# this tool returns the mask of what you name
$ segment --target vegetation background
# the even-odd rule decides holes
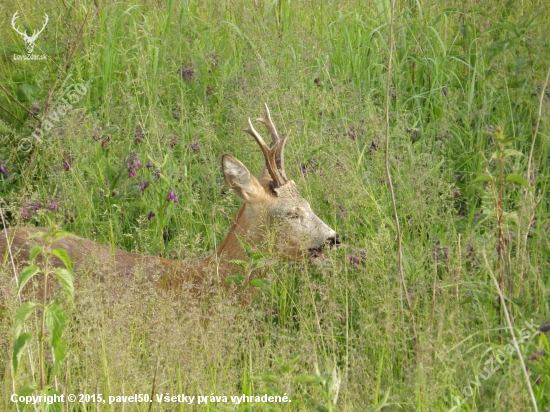
[[[544,324],[549,318],[548,97],[545,85],[550,57],[550,4],[546,1],[396,1],[392,40],[390,1],[159,1],[49,0],[39,3],[9,0],[1,2],[0,129],[0,205],[8,225],[42,226],[54,223],[77,235],[131,251],[187,260],[211,253],[225,236],[241,202],[224,187],[219,156],[231,152],[258,175],[262,164],[261,153],[244,130],[247,118],[261,116],[266,101],[280,131],[293,130],[287,149],[287,172],[318,214],[346,240],[322,268],[279,261],[264,269],[262,286],[252,306],[245,309],[224,293],[203,304],[154,292],[149,285],[105,275],[99,283],[93,266],[76,274],[75,304],[65,306],[70,315],[63,335],[68,355],[61,371],[49,384],[60,392],[117,395],[154,392],[191,395],[288,394],[292,403],[235,405],[221,402],[204,405],[154,404],[152,410],[286,410],[290,411],[443,410],[525,411],[534,408],[518,355],[525,360],[538,409],[550,407],[550,361]],[[14,317],[18,306],[13,272],[2,255],[1,289],[3,317],[0,327],[0,410],[16,410],[8,395],[36,382],[32,344],[16,375],[10,371]],[[512,340],[492,275],[497,278],[518,337],[526,320],[542,326],[490,375],[486,363]],[[57,121],[41,144],[21,144],[78,83],[86,85],[87,93]],[[402,235],[404,287],[399,278],[396,226],[385,168],[385,103],[387,75],[390,125],[389,161]],[[13,54],[25,54],[23,41],[9,23],[17,10],[21,26],[33,31],[48,13],[50,22],[37,39],[34,53],[48,56],[44,61],[14,61]],[[146,404],[106,405],[90,403],[62,404],[62,411],[149,410]],[[388,72],[389,43],[393,45],[392,71]],[[180,202],[165,203],[172,190]]]

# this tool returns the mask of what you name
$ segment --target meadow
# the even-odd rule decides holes
[[[260,149],[244,131],[248,119],[262,116],[265,101],[281,134],[292,129],[286,149],[286,171],[318,216],[339,233],[343,244],[327,254],[327,263],[319,266],[266,255],[244,289],[255,292],[250,305],[242,306],[236,289],[216,290],[205,300],[167,294],[140,280],[115,276],[100,261],[74,273],[74,303],[58,290],[58,306],[65,315],[61,338],[65,346],[63,362],[54,362],[56,353],[40,351],[40,312],[25,319],[31,338],[14,373],[14,329],[21,304],[9,256],[0,256],[0,410],[121,411],[520,411],[550,409],[550,322],[549,152],[550,4],[542,0],[396,1],[393,14],[390,0],[159,1],[49,0],[40,3],[5,0],[0,5],[0,199],[4,226],[53,226],[115,248],[174,259],[194,259],[211,254],[224,238],[242,202],[225,186],[219,159],[225,152],[234,155],[258,176],[264,163]],[[101,394],[105,397],[140,394],[206,396],[207,402],[102,403],[95,400],[36,407],[10,402],[11,393],[40,394],[39,357],[43,353],[46,390],[63,394]],[[23,60],[13,57],[26,54],[24,41],[10,23],[15,12],[19,13],[18,25],[30,33],[42,26],[45,12],[50,18],[32,53],[45,59]],[[230,396],[287,396],[292,402],[231,402]],[[167,201],[172,191],[178,202]]]

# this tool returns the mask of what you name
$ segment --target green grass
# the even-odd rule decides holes
[[[61,393],[101,393],[105,396],[151,392],[154,380],[157,393],[197,395],[288,394],[293,403],[234,405],[230,402],[204,405],[154,404],[153,410],[298,410],[363,411],[377,404],[387,410],[530,410],[532,405],[516,354],[478,387],[473,383],[493,351],[511,341],[488,270],[502,276],[507,304],[518,333],[527,319],[543,325],[549,318],[548,89],[543,100],[541,121],[534,147],[532,194],[520,184],[508,182],[502,192],[504,250],[499,258],[495,200],[488,183],[470,183],[488,171],[498,177],[499,163],[483,161],[498,149],[490,127],[500,127],[519,155],[506,158],[504,174],[516,174],[527,180],[528,160],[550,55],[550,9],[546,1],[397,2],[394,32],[394,55],[390,95],[390,162],[403,238],[404,268],[411,309],[400,292],[395,225],[384,165],[384,105],[389,47],[389,1],[159,2],[47,1],[39,6],[9,0],[0,6],[7,23],[16,10],[31,30],[47,12],[51,21],[35,43],[49,58],[44,61],[13,61],[12,55],[25,53],[21,37],[6,23],[0,28],[1,47],[0,83],[14,98],[0,90],[0,163],[9,175],[0,174],[0,206],[10,226],[59,224],[67,231],[117,248],[178,259],[209,255],[223,240],[241,202],[225,189],[219,161],[223,153],[231,153],[258,175],[262,166],[261,152],[244,130],[247,118],[262,116],[262,104],[267,101],[279,131],[293,130],[286,151],[287,172],[318,215],[346,240],[322,268],[280,260],[262,274],[270,286],[246,309],[224,292],[199,302],[184,296],[170,298],[145,283],[112,277],[101,263],[76,274],[75,300],[63,335],[68,347],[67,362],[54,384]],[[10,368],[16,290],[10,265],[3,265],[0,278],[4,312],[0,328],[0,391],[7,395],[37,381],[27,355],[14,378]],[[61,81],[52,95],[50,111],[70,84],[84,83],[89,91],[53,128],[36,150],[26,179],[31,153],[20,148],[19,141],[30,134],[37,124],[15,100],[42,116],[52,86],[59,74]],[[548,409],[550,369],[544,333],[520,344],[540,410]],[[132,152],[144,165],[129,179],[126,164]],[[82,36],[65,72],[60,74],[83,24]],[[142,192],[138,184],[153,179],[158,168],[164,177]],[[94,405],[65,404],[62,410],[96,410]],[[173,189],[180,201],[164,210],[164,200]],[[148,410],[148,405],[126,404],[124,410]],[[5,395],[0,410],[16,410]],[[123,410],[119,405],[100,405],[99,410]],[[474,394],[467,398],[462,390],[471,384]],[[459,409],[452,394],[466,400]],[[30,346],[30,359],[36,360],[36,347]],[[58,211],[46,209],[54,201]]]

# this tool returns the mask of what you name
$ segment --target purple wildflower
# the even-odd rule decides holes
[[[141,191],[145,191],[145,190],[150,184],[150,182],[148,181],[144,181],[146,182],[141,183],[140,188]]]
[[[50,204],[49,208],[53,211],[57,211],[58,210],[58,206],[56,202],[54,201]]]
[[[178,200],[176,195],[174,191],[172,189],[167,197],[167,201],[169,202],[173,200],[175,202],[173,203],[178,203]]]
[[[137,143],[141,143],[142,141],[146,136],[143,126],[139,121],[136,125],[140,128],[134,130],[134,136]]]
[[[194,142],[189,145],[189,150],[191,150],[195,153],[199,152],[201,148],[199,143],[198,142]]]
[[[102,131],[101,127],[97,126],[96,125],[93,129],[94,133],[92,136],[92,140],[95,142],[99,141],[101,137]]]
[[[5,166],[0,166],[0,173],[2,173],[7,179],[8,175],[7,170]]]
[[[356,265],[358,265],[360,262],[360,260],[354,256],[352,255],[350,255],[349,258],[350,262],[351,262]]]
[[[31,214],[29,208],[32,204],[31,202],[27,202],[23,207],[21,214],[21,216],[25,219],[29,219],[31,218]]]
[[[64,223],[71,222],[69,223],[74,223],[74,217],[67,212],[65,212],[64,219]]]
[[[151,162],[149,160],[146,165],[146,168],[151,168],[152,166]]]
[[[112,197],[116,197],[117,195],[117,194],[114,190],[112,193]]]
[[[172,135],[170,137],[169,147],[172,149],[178,144],[178,140],[176,136]]]
[[[447,90],[444,86],[442,89],[442,93],[444,97],[445,96],[446,98],[447,94]]]
[[[33,205],[33,211],[35,212],[39,210],[42,206],[42,204],[38,202],[35,202]]]
[[[155,218],[155,213],[152,211],[150,211],[147,216],[147,218],[150,222],[154,216]]]
[[[63,162],[63,165],[62,166],[65,171],[68,171],[69,169],[69,164],[67,162]]]
[[[127,168],[128,170],[128,174],[129,178],[136,176],[137,172],[138,169],[142,167],[142,163],[136,155],[132,153],[129,157],[126,163]]]
[[[194,74],[194,70],[190,68],[186,68],[188,69],[182,69],[180,72],[180,74],[182,78],[187,80],[191,80]]]
[[[102,148],[105,148],[106,143],[110,142],[111,140],[110,136],[107,136],[107,138],[103,140],[101,144]]]

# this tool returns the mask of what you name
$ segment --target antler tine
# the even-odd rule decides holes
[[[266,111],[266,115],[262,118],[258,118],[255,120],[259,121],[265,125],[268,129],[270,133],[272,140],[271,147],[273,147],[280,139],[276,130],[276,128],[271,118],[269,109],[266,102],[264,105]]]
[[[247,129],[243,130],[251,135],[252,135],[259,145],[264,155],[265,160],[267,169],[272,178],[275,187],[279,187],[285,184],[287,180],[283,175],[284,174],[279,172],[276,159],[281,140],[276,140],[270,149],[260,135],[254,128],[252,124],[251,119],[249,117],[248,122],[249,127]]]
[[[16,21],[18,17],[18,12],[14,12],[16,13],[13,15],[11,23],[12,23],[12,26],[17,33],[23,36],[26,36],[26,33],[22,32],[21,31],[17,29],[16,25]]]
[[[284,163],[284,150],[287,139],[289,137],[291,130],[289,130],[282,140],[281,140],[276,153],[276,161],[277,165],[282,177],[286,180],[287,180]]]
[[[271,147],[274,147],[275,144],[279,142],[279,147],[276,153],[275,158],[278,170],[280,173],[283,179],[288,180],[286,176],[284,164],[284,146],[291,131],[287,132],[286,136],[281,140],[279,136],[275,126],[271,118],[269,109],[267,103],[264,103],[266,114],[264,118],[260,118],[256,119],[265,125],[268,129],[270,133],[272,140]]]

